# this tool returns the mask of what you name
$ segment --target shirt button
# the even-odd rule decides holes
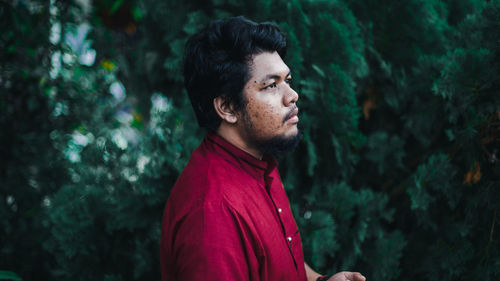
[[[292,237],[288,236],[290,237],[287,237],[288,241],[291,242],[292,241]]]
[[[278,208],[278,212],[281,213],[282,211],[282,209],[280,208]]]

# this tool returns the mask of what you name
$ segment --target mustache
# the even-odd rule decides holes
[[[285,116],[283,120],[283,124],[284,123],[291,117],[295,115],[298,115],[299,111],[298,107],[296,106],[294,106]]]

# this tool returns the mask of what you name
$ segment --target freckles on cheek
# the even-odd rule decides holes
[[[253,98],[249,98],[247,105],[247,111],[251,114],[254,125],[255,125],[265,131],[274,131],[279,129],[282,125],[280,114],[275,111],[274,108],[269,107],[268,105],[262,104],[258,101]]]
[[[278,114],[271,109],[267,108],[261,108],[262,118],[264,121],[264,127],[271,129],[277,129],[281,126],[281,122],[278,122],[276,121],[280,119],[276,117]]]

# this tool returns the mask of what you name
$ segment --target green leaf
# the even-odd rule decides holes
[[[22,281],[22,278],[20,276],[13,272],[9,271],[0,271],[0,280],[9,280]]]
[[[312,64],[312,68],[322,77],[323,77],[323,78],[327,76],[325,74],[324,71],[314,64]]]
[[[142,19],[143,15],[142,10],[140,8],[136,7],[134,7],[131,12],[132,12],[132,15],[135,21],[138,22]]]
[[[123,5],[124,0],[118,0],[114,2],[110,10],[110,13],[113,14]]]

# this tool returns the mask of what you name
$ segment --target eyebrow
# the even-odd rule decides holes
[[[273,79],[277,80],[281,79],[281,76],[277,74],[269,74],[265,76],[260,82],[262,84],[263,84],[269,80]],[[291,76],[291,71],[289,71],[287,75],[285,77]]]

